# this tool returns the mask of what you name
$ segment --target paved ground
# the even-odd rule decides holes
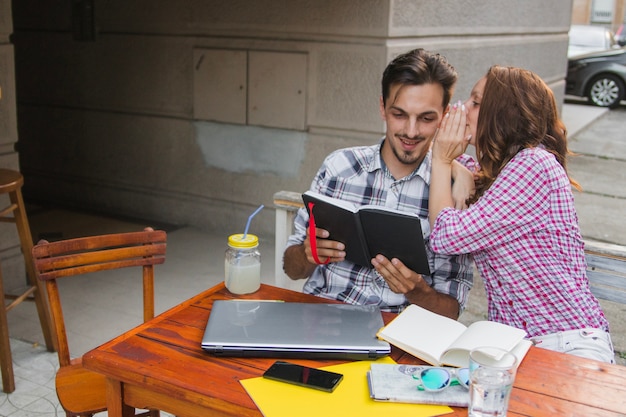
[[[570,102],[564,106],[563,118],[570,133],[570,149],[577,154],[568,160],[569,173],[583,186],[583,193],[575,193],[576,206],[582,234],[585,239],[596,240],[604,242],[626,245],[626,105],[611,111],[583,104]],[[600,301],[609,320],[618,363],[626,366],[626,306],[615,303]],[[484,290],[478,274],[474,275],[478,277],[475,289],[472,290],[468,307],[461,317],[461,321],[468,323],[486,317]]]
[[[581,230],[585,238],[626,246],[626,107],[623,103],[619,108],[607,112],[594,122],[573,136],[570,141],[570,147],[578,155],[570,159],[569,167],[571,174],[583,186],[583,192],[575,194],[577,208]],[[619,363],[626,366],[626,306],[608,302],[601,302],[611,325],[611,332]]]
[[[588,127],[570,139],[570,148],[579,155],[570,158],[569,167],[572,176],[579,181],[584,191],[575,195],[582,233],[585,237],[607,242],[626,245],[626,225],[624,221],[624,212],[626,200],[626,105],[606,113]]]

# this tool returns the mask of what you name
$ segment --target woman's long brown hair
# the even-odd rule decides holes
[[[495,65],[488,70],[477,123],[476,153],[481,169],[477,176],[476,191],[468,202],[474,203],[491,185],[507,163],[522,149],[535,147],[541,145],[555,156],[567,173],[567,156],[571,154],[567,145],[566,127],[559,117],[555,97],[551,90],[539,76],[532,72],[521,68],[499,66]],[[575,188],[580,189],[579,184],[568,175],[570,182]]]

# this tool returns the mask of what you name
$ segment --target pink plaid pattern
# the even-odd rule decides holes
[[[471,253],[485,284],[489,303],[488,314],[490,320],[501,322],[526,330],[530,337],[568,330],[584,328],[599,328],[608,331],[608,323],[596,298],[591,294],[585,272],[584,244],[581,237],[570,184],[565,171],[552,154],[541,148],[521,150],[505,167],[492,185],[479,200],[468,209],[463,211],[447,208],[439,214],[429,240],[434,251],[446,254]]]

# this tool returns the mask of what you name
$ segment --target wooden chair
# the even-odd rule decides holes
[[[585,253],[587,264],[587,274],[591,287],[592,293],[598,298],[626,305],[626,246],[590,241],[585,241]]]
[[[298,209],[304,206],[301,193],[290,191],[282,190],[275,193],[273,197],[275,209],[275,285],[279,287],[284,288],[301,291],[304,280],[296,281],[291,280],[283,271],[283,254],[287,243],[288,237],[293,233],[293,222]]]
[[[19,238],[21,250],[24,259],[28,285],[17,294],[13,293],[9,294],[4,292],[3,278],[0,273],[0,294],[2,301],[0,308],[0,369],[3,391],[9,394],[15,390],[15,382],[8,328],[7,313],[24,301],[34,301],[36,306],[47,350],[51,352],[56,350],[54,343],[55,338],[53,334],[54,329],[45,297],[42,283],[37,280],[31,257],[31,252],[33,244],[30,228],[21,191],[24,181],[22,174],[17,171],[0,168],[0,196],[7,194],[10,204],[0,210],[0,222],[15,224]],[[5,299],[13,300],[5,306]]]
[[[146,321],[154,317],[154,265],[165,262],[166,242],[166,233],[162,231],[155,231],[151,228],[147,228],[140,232],[122,233],[79,238],[53,242],[41,241],[31,249],[37,277],[45,283],[53,321],[56,332],[60,367],[56,376],[56,389],[59,400],[66,412],[67,416],[88,416],[106,410],[106,380],[103,375],[83,369],[81,357],[71,359],[60,297],[57,283],[57,279],[99,271],[130,267],[143,267],[143,320]],[[140,415],[159,416],[159,411],[151,410]]]

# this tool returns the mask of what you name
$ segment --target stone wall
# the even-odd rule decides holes
[[[18,154],[15,150],[15,145],[18,137],[17,132],[14,50],[10,40],[10,36],[13,30],[11,15],[11,0],[0,0],[0,168],[19,170]],[[19,238],[14,223],[0,223],[0,256],[4,289],[10,293],[26,285],[25,265],[21,254]],[[0,196],[0,210],[9,206],[10,202],[7,194]]]

